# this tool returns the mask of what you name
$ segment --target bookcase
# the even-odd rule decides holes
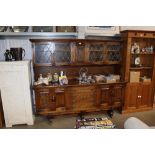
[[[124,114],[126,112],[132,112],[148,110],[152,109],[153,105],[154,96],[155,76],[155,32],[153,31],[145,31],[130,30],[126,31],[122,31],[121,34],[123,42],[124,47],[123,48],[124,61],[123,62],[123,76],[128,83],[125,92],[125,102],[123,110]]]

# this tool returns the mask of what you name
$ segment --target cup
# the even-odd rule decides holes
[[[15,61],[19,61],[24,59],[23,58],[25,57],[25,50],[22,48],[10,48],[10,50],[12,53],[15,60]]]

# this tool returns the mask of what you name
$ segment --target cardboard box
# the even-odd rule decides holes
[[[118,75],[114,74],[113,77],[115,79],[117,80],[115,81],[120,81],[120,75]]]
[[[140,82],[140,72],[138,71],[130,71],[130,82]]]

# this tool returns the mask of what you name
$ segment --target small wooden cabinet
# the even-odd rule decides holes
[[[51,111],[56,110],[56,104],[54,91],[51,90],[51,89],[45,88],[47,89],[37,89],[35,92],[36,99],[37,103],[36,101],[37,112],[46,111]]]
[[[36,106],[36,112],[39,113],[44,113],[48,112],[47,113],[51,111],[56,111],[56,110],[58,111],[65,110],[65,103],[66,105],[65,98],[65,93],[64,88],[47,88],[41,87],[36,89],[35,90]]]
[[[128,110],[129,112],[141,110],[150,109],[152,108],[151,97],[151,83],[147,83],[147,82],[145,83],[131,83],[127,84],[126,97],[124,110]]]

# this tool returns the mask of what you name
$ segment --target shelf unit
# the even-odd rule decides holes
[[[122,31],[121,33],[122,39],[124,46],[123,50],[124,56],[124,60],[123,71],[125,80],[129,82],[128,83],[125,92],[125,102],[123,110],[123,113],[133,112],[140,111],[149,110],[153,108],[154,93],[155,91],[154,87],[155,83],[155,53],[154,55],[155,49],[154,50],[155,44],[155,32],[153,31],[143,31],[130,30],[126,31]],[[130,83],[130,79],[132,75],[132,83],[131,81]],[[138,65],[136,61],[136,60],[138,57]],[[133,79],[136,79],[134,83]],[[140,80],[138,82],[137,79],[139,79]],[[136,49],[135,47],[136,44]],[[147,82],[144,81],[149,81]]]

